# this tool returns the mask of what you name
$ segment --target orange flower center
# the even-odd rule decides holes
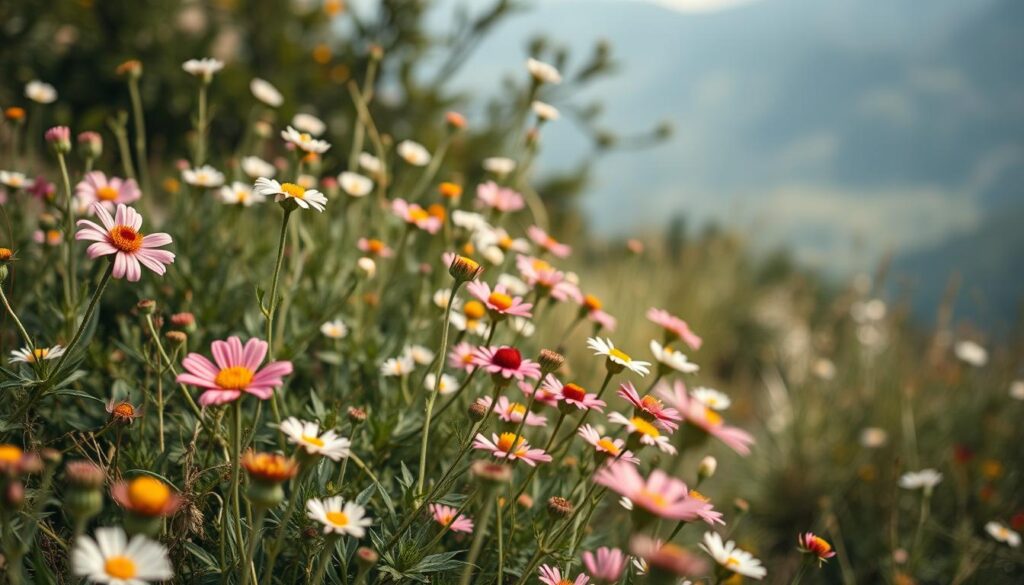
[[[20,461],[23,455],[23,453],[21,449],[13,445],[0,445],[0,463],[14,463]]]
[[[630,421],[636,432],[653,438],[657,438],[660,437],[660,432],[654,425],[640,417],[634,417]]]
[[[431,216],[427,211],[417,206],[409,208],[408,214],[409,222],[419,222],[427,219]]]
[[[255,373],[243,366],[233,366],[222,370],[217,375],[214,381],[216,385],[220,388],[228,390],[242,390],[246,389],[252,380]]]
[[[647,490],[648,489],[642,489],[639,493],[640,499],[641,499],[657,508],[663,508],[667,506],[668,502],[666,498],[662,494]]]
[[[109,232],[110,243],[119,250],[128,253],[136,253],[142,246],[143,238],[141,234],[131,227],[123,225],[116,225]]]
[[[514,244],[514,240],[508,235],[504,235],[499,239],[498,244],[502,249],[507,250],[511,248]]]
[[[525,438],[520,436],[517,441],[515,433],[507,432],[501,434],[498,441],[497,446],[500,451],[507,453],[512,453],[514,449],[516,455],[520,455],[524,453],[521,447],[525,440]],[[513,447],[513,441],[515,441],[515,445]]]
[[[104,566],[104,570],[108,576],[117,579],[133,579],[138,573],[136,564],[131,558],[124,556],[113,556],[106,560]]]
[[[102,201],[113,201],[117,199],[119,194],[118,190],[108,185],[96,189],[96,197]]]
[[[712,426],[718,426],[723,424],[723,418],[716,412],[710,409],[706,408],[705,409],[704,415],[706,423]]]
[[[817,536],[811,537],[810,549],[820,556],[824,556],[830,552],[832,547],[829,543],[822,538]]]
[[[283,183],[281,187],[282,192],[288,196],[298,199],[304,199],[306,189],[294,183]]]
[[[593,295],[584,295],[584,300],[583,305],[590,311],[596,311],[601,310],[603,305],[599,298]]]
[[[691,489],[689,492],[689,497],[699,500],[706,503],[711,500],[695,489]]]
[[[367,241],[367,246],[370,252],[375,253],[380,253],[384,249],[385,245],[383,241],[376,239],[371,239]]]
[[[135,414],[135,409],[129,402],[123,402],[116,405],[113,409],[113,416],[124,419],[131,419]]]
[[[481,319],[486,313],[486,309],[484,305],[478,301],[473,300],[465,303],[463,310],[466,317],[473,320]]]
[[[249,474],[255,478],[267,481],[281,482],[293,476],[296,470],[295,462],[281,455],[265,453],[257,453],[249,452],[242,459],[241,463]]]
[[[326,519],[332,524],[339,527],[343,527],[349,525],[349,520],[347,516],[344,512],[338,511],[330,511],[326,513]]]
[[[499,292],[492,292],[488,298],[488,302],[499,310],[502,311],[508,310],[512,306],[513,300],[509,295]]]
[[[617,456],[620,452],[620,448],[616,446],[612,439],[606,437],[601,439],[597,442],[597,446],[604,450],[612,455]]]
[[[658,399],[654,397],[648,395],[643,397],[640,402],[642,406],[645,410],[657,412],[663,410],[663,403]]]
[[[428,209],[428,214],[433,217],[443,220],[446,218],[446,211],[444,206],[440,204],[431,204]]]
[[[162,512],[171,497],[171,492],[168,486],[158,479],[147,476],[142,476],[131,481],[128,486],[127,497],[133,510],[146,515],[155,515]]]

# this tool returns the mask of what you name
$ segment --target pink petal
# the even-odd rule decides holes
[[[115,256],[114,260],[113,277],[119,279],[124,277],[127,271],[127,255],[124,253],[119,251]]]
[[[94,203],[92,207],[93,211],[100,220],[105,229],[104,232],[108,232],[115,224],[113,219],[108,211],[100,205]]]
[[[183,367],[187,370],[199,376],[208,378],[211,382],[219,372],[212,362],[202,355],[197,353],[189,353],[182,362]]]
[[[87,255],[92,259],[105,255],[114,254],[118,252],[117,248],[104,241],[102,242],[97,242],[90,245],[87,249]]]
[[[234,390],[208,390],[199,397],[199,404],[203,406],[216,405],[232,402],[240,397],[241,392]]]
[[[251,338],[245,345],[242,357],[242,362],[246,367],[255,372],[263,361],[266,355],[268,348],[268,343],[256,338]]]
[[[171,236],[165,233],[153,233],[144,236],[142,246],[144,248],[154,248],[167,245],[173,242]]]
[[[235,364],[230,361],[230,355],[227,342],[220,340],[216,340],[211,343],[211,350],[216,364],[220,370],[226,369],[233,366]]]
[[[249,386],[251,387],[246,388],[246,392],[255,396],[263,400],[267,400],[272,396],[273,392],[273,388],[269,387]]]

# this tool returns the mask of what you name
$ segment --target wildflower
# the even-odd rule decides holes
[[[598,584],[608,585],[618,582],[626,566],[627,557],[619,548],[610,548],[602,546],[594,552],[586,551],[582,553],[583,563],[589,573]]]
[[[550,462],[553,458],[542,449],[532,449],[523,436],[516,438],[516,433],[507,432],[500,435],[494,433],[489,441],[483,434],[477,433],[473,442],[473,448],[490,451],[493,457],[507,459],[511,461],[520,460],[533,468],[539,462]]]
[[[199,78],[205,83],[210,83],[214,75],[224,67],[224,63],[219,60],[211,58],[204,58],[200,59],[191,59],[183,63],[182,67],[184,71],[194,76]]]
[[[92,462],[82,460],[68,462],[64,472],[66,487],[63,498],[63,503],[71,518],[77,521],[87,522],[101,512],[103,505],[103,498],[102,489],[106,479],[106,475],[103,469]]]
[[[461,130],[466,128],[468,124],[466,118],[461,113],[453,111],[446,112],[445,118],[446,122],[451,129],[456,130]]]
[[[302,132],[308,133],[316,137],[318,137],[326,131],[326,124],[319,118],[311,114],[305,113],[297,113],[292,117],[291,125],[296,129]]]
[[[525,380],[517,383],[522,393],[528,397],[537,394],[533,399],[535,403],[543,404],[548,406],[557,408],[561,397],[558,393],[562,387],[562,383],[556,379],[553,375],[547,373],[542,383],[534,393],[534,383]]]
[[[534,225],[527,228],[527,234],[532,241],[543,250],[559,258],[567,258],[571,253],[571,247],[565,244],[559,242],[538,226]]]
[[[589,582],[589,577],[583,573],[578,574],[575,580],[570,580],[567,573],[564,579],[559,568],[546,565],[541,565],[539,569],[539,580],[545,585],[587,585]]]
[[[478,263],[471,259],[461,256],[456,255],[449,264],[449,275],[458,283],[473,281],[478,277],[483,270]]]
[[[565,273],[557,270],[544,260],[523,255],[518,255],[516,262],[517,268],[529,286],[541,288],[542,294],[547,294],[559,301],[573,300],[582,304],[583,298],[578,286],[567,280]]]
[[[492,292],[490,285],[484,282],[470,282],[467,286],[467,290],[480,301],[484,303],[493,319],[501,319],[508,316],[532,317],[531,310],[534,304],[524,302],[521,297],[508,295],[505,286],[497,285]]]
[[[957,358],[970,365],[976,367],[983,367],[988,361],[988,351],[981,345],[973,341],[967,340],[956,342],[954,349]]]
[[[373,187],[373,181],[369,178],[354,172],[345,171],[338,175],[338,182],[342,189],[349,195],[353,197],[363,197],[372,191]]]
[[[713,477],[717,469],[717,459],[709,455],[701,459],[698,468],[698,476],[701,481]]]
[[[128,400],[116,401],[112,399],[106,403],[105,411],[110,415],[111,421],[120,424],[131,424],[136,419],[142,415]]]
[[[1020,534],[998,522],[992,521],[985,524],[985,531],[994,539],[999,542],[1014,548],[1019,547],[1021,542],[1021,538]]]
[[[913,490],[923,489],[926,495],[930,495],[935,486],[941,482],[943,477],[941,473],[934,469],[929,468],[918,471],[908,472],[902,475],[899,479],[899,486],[904,489]]]
[[[595,355],[602,355],[606,357],[606,365],[609,371],[613,373],[617,373],[627,368],[631,371],[642,376],[646,375],[649,371],[650,362],[635,360],[621,350],[616,348],[610,339],[603,339],[599,337],[592,337],[587,340],[588,347],[593,351]]]
[[[523,358],[518,350],[512,347],[504,346],[502,347],[478,347],[474,353],[474,365],[481,366],[494,377],[500,376],[506,379],[514,377],[518,380],[522,380],[525,376],[537,380],[540,376],[540,368],[535,362]]]
[[[633,563],[639,575],[648,573],[663,574],[671,578],[663,582],[675,582],[679,576],[704,574],[708,571],[707,562],[679,546],[653,539],[641,534],[633,535],[630,544],[630,549],[634,556]],[[682,580],[679,585],[686,585],[692,583],[687,580]],[[660,582],[658,579],[652,582]]]
[[[475,357],[476,348],[467,342],[461,342],[452,347],[449,353],[449,366],[456,369],[463,370],[467,372],[471,372],[476,368]]]
[[[420,167],[425,166],[431,161],[431,153],[422,145],[416,142],[409,140],[405,140],[397,144],[396,151],[401,158],[407,163],[411,165]]]
[[[373,521],[365,516],[365,509],[354,502],[345,502],[341,495],[324,499],[310,499],[306,505],[308,517],[322,524],[324,534],[348,535],[357,538],[362,538],[365,534],[366,528],[372,525]]]
[[[55,126],[47,130],[44,134],[44,139],[56,153],[63,154],[67,153],[71,150],[70,129],[66,126]]]
[[[366,278],[372,279],[376,273],[376,263],[370,257],[362,257],[357,260],[356,265]]]
[[[18,362],[32,364],[59,358],[64,354],[65,348],[59,345],[48,348],[43,347],[34,349],[22,348],[11,351],[10,361],[14,364]]]
[[[450,394],[456,391],[458,387],[458,383],[455,378],[447,374],[441,374],[441,381],[439,386],[436,385],[437,377],[435,373],[428,373],[424,380],[424,384],[427,389],[432,391],[436,389],[441,395],[445,395]]]
[[[0,444],[0,476],[7,475],[19,475],[25,472],[31,465],[32,455],[24,452],[21,448],[10,444]]]
[[[196,322],[194,314],[190,312],[181,312],[179,313],[175,313],[170,316],[170,321],[172,325],[191,331],[195,329],[195,324]]]
[[[559,117],[559,112],[557,108],[544,102],[535,99],[531,104],[531,108],[539,121],[556,121]]]
[[[0,183],[13,189],[20,189],[26,187],[27,183],[27,178],[23,173],[3,170],[0,170]]]
[[[135,515],[148,518],[157,517],[168,517],[172,515],[179,509],[183,502],[181,496],[173,492],[169,486],[161,480],[148,475],[142,475],[129,481],[120,481],[113,484],[111,488],[111,496],[119,506]]]
[[[234,181],[229,185],[225,185],[221,187],[218,193],[220,198],[223,203],[231,205],[241,205],[245,207],[249,207],[257,203],[261,203],[266,200],[266,196],[261,193],[255,193],[249,184],[238,181]]]
[[[4,117],[8,120],[16,124],[24,121],[26,114],[24,108],[13,106],[5,109],[3,112]]]
[[[323,211],[328,200],[322,193],[315,189],[307,189],[293,183],[280,183],[273,179],[262,177],[256,180],[253,192],[268,197],[273,196],[277,202],[291,202],[303,209],[313,209],[319,212]]]
[[[798,535],[798,550],[803,553],[813,555],[818,559],[819,565],[825,562],[836,555],[831,546],[827,541],[811,532],[806,532]]]
[[[89,220],[78,220],[77,224],[80,228],[74,237],[78,240],[89,240],[95,242],[87,248],[87,255],[94,260],[100,256],[113,255],[113,278],[123,278],[136,283],[141,277],[141,265],[160,275],[166,273],[166,265],[173,263],[176,255],[168,251],[157,249],[172,243],[171,237],[165,233],[153,233],[145,236],[139,231],[143,222],[142,216],[133,209],[119,203],[113,218],[100,202],[93,202],[91,211],[100,218],[103,228]]]
[[[316,422],[301,421],[294,417],[289,417],[281,423],[280,430],[288,439],[290,443],[300,446],[308,455],[320,455],[336,461],[349,456],[351,443],[348,438],[340,437],[332,430],[326,430],[323,434],[319,434],[319,426]]]
[[[413,358],[407,354],[403,354],[397,357],[387,359],[382,365],[380,369],[382,375],[388,377],[400,377],[405,376],[412,372],[415,366]]]
[[[752,435],[741,429],[724,424],[722,416],[702,403],[690,397],[683,383],[677,381],[670,385],[664,382],[656,388],[655,393],[681,414],[684,420],[720,440],[736,452],[745,456],[750,453],[750,447],[755,441]]]
[[[93,583],[108,583],[112,585],[140,585],[145,583],[166,581],[172,578],[174,574],[166,549],[163,545],[140,534],[134,535],[129,542],[125,531],[118,527],[97,528],[94,538],[83,535],[75,539],[71,557],[72,572],[77,576],[84,578]]]
[[[246,156],[241,159],[240,166],[243,172],[248,176],[253,179],[261,177],[266,177],[270,178],[274,177],[277,171],[276,167],[272,164],[256,156]]]
[[[457,183],[451,182],[442,182],[438,187],[438,192],[443,198],[457,202],[461,197],[463,191],[462,186]]]
[[[598,398],[596,394],[592,393],[587,393],[585,389],[574,383],[567,383],[558,388],[557,393],[562,405],[572,406],[579,410],[587,410],[592,408],[602,413],[606,402]]]
[[[626,382],[619,387],[618,395],[632,404],[634,408],[634,414],[654,422],[659,426],[671,432],[675,431],[678,427],[678,422],[682,420],[680,413],[675,408],[666,408],[661,400],[651,395],[641,397],[631,382]]]
[[[637,441],[643,445],[656,446],[662,451],[671,454],[676,454],[676,448],[669,442],[669,437],[662,434],[655,425],[640,416],[628,417],[618,412],[614,412],[609,415],[609,421],[627,427],[627,432],[631,434],[630,440]],[[634,447],[637,446],[634,442]]]
[[[548,349],[541,349],[538,356],[538,362],[543,372],[548,373],[558,370],[565,363],[565,357],[556,351]]]
[[[260,78],[253,78],[250,82],[250,91],[255,98],[266,105],[276,109],[283,104],[284,99],[281,93],[269,82]]]
[[[694,373],[699,371],[699,365],[689,361],[686,355],[673,349],[667,345],[663,346],[655,340],[651,340],[650,345],[650,349],[656,360],[660,365],[682,373]]]
[[[282,377],[292,373],[292,364],[288,361],[271,362],[260,368],[269,348],[266,342],[255,338],[249,339],[243,347],[239,337],[233,336],[225,340],[212,341],[211,349],[216,365],[198,353],[191,353],[181,362],[186,372],[178,375],[176,382],[196,386],[205,390],[198,400],[201,405],[216,405],[234,401],[241,397],[244,392],[263,400],[269,399],[275,388],[283,384]]]
[[[718,411],[723,411],[729,408],[731,404],[731,400],[728,395],[714,389],[703,387],[697,387],[691,391],[692,398],[709,408]]]
[[[370,255],[385,258],[391,257],[393,254],[393,250],[382,241],[378,239],[368,238],[362,237],[357,242],[357,248],[361,251]]]
[[[280,133],[283,139],[301,150],[308,153],[322,154],[331,148],[330,143],[314,138],[312,134],[308,132],[300,132],[290,125],[288,127]]]
[[[666,335],[666,339],[677,338],[694,350],[699,350],[703,342],[701,338],[692,331],[686,322],[662,309],[652,308],[647,311],[647,319],[663,328]]]
[[[594,477],[594,481],[629,499],[633,504],[654,516],[668,519],[687,521],[702,520],[710,525],[717,523],[724,524],[720,513],[706,500],[691,493],[684,482],[669,476],[663,470],[655,469],[646,480],[634,466],[626,462],[612,462],[598,470]],[[635,513],[639,510],[634,506]]]
[[[523,209],[525,203],[521,194],[509,188],[500,186],[491,180],[483,184],[477,186],[477,201],[481,205],[496,211],[503,212],[514,212]]]
[[[732,540],[724,543],[720,535],[712,532],[705,532],[703,539],[703,543],[699,546],[722,567],[734,573],[759,580],[763,579],[768,571],[762,566],[761,562],[748,552],[738,548]]]
[[[224,174],[209,165],[205,165],[194,169],[186,168],[182,170],[182,176],[184,181],[190,185],[202,188],[217,188],[224,184],[225,179]]]
[[[429,507],[430,511],[435,521],[442,526],[447,528],[455,532],[472,533],[474,525],[472,519],[467,516],[461,514],[457,515],[458,510],[452,507],[439,504],[430,503]]]
[[[442,226],[443,222],[438,218],[431,215],[419,205],[414,203],[408,203],[403,199],[399,198],[392,201],[392,210],[394,214],[410,225],[413,225],[432,234],[437,233]]]
[[[875,427],[869,427],[862,429],[860,434],[859,441],[861,445],[866,448],[878,448],[884,446],[887,442],[888,436],[887,432],[883,429]]]
[[[541,84],[545,83],[552,84],[557,84],[561,83],[562,79],[561,75],[557,69],[553,66],[533,58],[529,58],[526,64],[527,70],[537,84]]]
[[[280,454],[258,453],[250,450],[245,453],[240,462],[250,478],[250,482],[247,492],[247,496],[255,505],[269,508],[277,505],[283,501],[284,495],[282,484],[295,476],[298,472],[298,463],[293,459]]]
[[[135,180],[112,177],[108,178],[102,171],[93,171],[86,174],[83,180],[75,186],[75,195],[83,206],[91,206],[93,202],[98,202],[109,212],[115,211],[116,204],[128,204],[141,198],[141,192]]]
[[[411,345],[404,348],[403,353],[411,358],[417,365],[428,365],[434,361],[434,352],[422,345]]]
[[[379,175],[384,169],[383,163],[376,157],[369,153],[363,152],[358,157],[358,163],[361,168],[374,175]]]
[[[341,319],[336,319],[322,324],[319,331],[325,336],[332,339],[344,339],[348,334],[348,328]]]
[[[49,104],[55,102],[58,95],[56,89],[50,84],[37,80],[33,80],[26,84],[25,89],[25,97],[39,104]]]
[[[525,420],[525,425],[530,426],[543,426],[547,424],[547,417],[528,412],[526,406],[520,403],[510,401],[507,397],[501,395],[493,405],[493,411],[498,414],[499,419],[505,422],[519,424]],[[490,396],[483,396],[476,401],[481,404],[486,408],[492,408],[492,400]]]
[[[610,437],[602,436],[596,428],[589,424],[586,424],[581,426],[577,432],[582,439],[592,446],[597,454],[614,459],[631,463],[639,463],[639,459],[633,455],[632,451],[625,450],[625,441],[621,439],[617,439]]]

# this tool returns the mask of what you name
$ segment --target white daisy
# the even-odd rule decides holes
[[[250,82],[250,89],[253,96],[258,100],[268,106],[276,108],[283,104],[284,99],[281,93],[269,82],[260,78],[253,78]]]
[[[294,417],[290,417],[281,423],[280,428],[281,432],[285,434],[290,443],[300,446],[310,455],[320,455],[336,461],[349,456],[351,443],[348,438],[340,437],[332,429],[320,434],[318,424],[314,422],[302,421]]]
[[[514,171],[517,165],[516,161],[510,158],[504,157],[491,157],[483,159],[482,163],[482,169],[499,176],[505,176]]]
[[[508,294],[515,296],[526,296],[530,291],[530,287],[522,279],[510,274],[500,274],[497,280],[497,285],[504,286]]]
[[[458,388],[458,382],[453,376],[446,374],[442,374],[440,387],[438,389],[439,394],[444,395],[455,392]],[[436,374],[430,373],[426,375],[424,382],[425,386],[428,390],[434,390],[435,388]]]
[[[451,298],[451,288],[443,288],[436,291],[432,298],[434,305],[441,309],[446,309],[450,298]],[[452,310],[457,311],[461,309],[463,301],[460,297],[456,296],[453,300],[452,305]]]
[[[699,371],[699,365],[689,361],[686,355],[668,346],[663,346],[655,340],[651,340],[650,345],[650,349],[656,360],[661,364],[680,372],[689,374]]]
[[[251,178],[268,177],[273,178],[277,171],[276,167],[272,164],[256,156],[246,156],[241,159],[241,167],[244,173]]]
[[[344,322],[340,319],[338,319],[323,323],[320,328],[320,332],[325,336],[332,339],[344,339],[348,334],[348,328]]]
[[[310,152],[318,154],[322,154],[331,148],[331,144],[323,140],[316,139],[311,133],[298,131],[293,126],[289,126],[281,132],[282,138],[305,152]]]
[[[380,174],[383,170],[383,165],[379,159],[371,154],[370,153],[362,152],[358,157],[358,162],[359,166],[368,172],[375,175]]]
[[[859,441],[863,447],[872,449],[882,447],[887,443],[888,437],[888,433],[883,429],[876,427],[867,427],[861,430]]]
[[[720,535],[713,532],[706,532],[700,547],[716,561],[722,567],[734,573],[759,580],[763,579],[768,572],[762,565],[760,561],[748,552],[736,547],[735,542],[730,540],[724,543]]]
[[[943,477],[941,473],[931,468],[913,472],[908,472],[902,475],[899,480],[899,486],[904,489],[913,490],[922,489],[929,495],[934,487],[940,483]]]
[[[56,345],[50,348],[36,348],[33,352],[27,348],[23,348],[11,351],[10,362],[35,363],[39,361],[56,359],[62,356],[65,352],[65,348],[59,345]]]
[[[27,187],[27,179],[25,174],[19,172],[0,170],[0,183],[13,189],[19,189]]]
[[[512,329],[515,332],[523,337],[527,338],[532,337],[536,330],[536,326],[528,319],[521,317],[513,317],[508,320],[509,325]]]
[[[497,246],[490,246],[483,248],[481,255],[487,262],[493,266],[500,266],[504,261],[505,255],[501,248]]]
[[[431,159],[431,154],[424,146],[416,142],[409,140],[404,140],[396,146],[396,151],[403,160],[410,165],[422,167],[427,165]]]
[[[553,66],[533,58],[528,58],[526,65],[527,69],[536,82],[541,83],[557,84],[561,83],[562,79],[561,75],[557,69]]]
[[[317,185],[318,181],[316,176],[309,174],[300,174],[296,179],[295,183],[301,187],[305,189],[314,189]]]
[[[727,394],[711,388],[703,387],[697,387],[691,391],[691,396],[696,400],[708,408],[718,411],[723,411],[729,408],[731,404],[731,399]]]
[[[50,84],[38,80],[34,80],[25,85],[25,96],[32,101],[42,104],[49,104],[55,102],[58,95],[56,89]]]
[[[264,195],[254,193],[250,185],[246,183],[236,181],[228,185],[222,186],[218,192],[221,201],[226,204],[235,204],[249,207],[256,203],[262,203],[266,199]]]
[[[637,416],[630,418],[618,412],[611,412],[608,417],[609,422],[624,425],[627,429],[628,433],[638,435],[641,444],[651,446],[655,446],[661,451],[670,454],[674,454],[678,451],[671,443],[669,437],[661,433],[657,426],[642,418]]]
[[[345,502],[341,495],[324,499],[310,499],[307,503],[307,516],[323,525],[324,534],[334,533],[341,535],[348,535],[361,539],[365,534],[365,529],[372,525],[373,521],[365,516],[365,509],[354,502]]]
[[[631,358],[628,354],[616,348],[610,339],[603,339],[599,337],[593,337],[587,339],[587,346],[597,355],[605,356],[608,362],[628,369],[633,372],[642,376],[646,375],[649,371],[650,362],[635,360]]]
[[[187,184],[203,188],[214,188],[219,187],[224,184],[225,179],[224,174],[209,165],[205,165],[196,169],[186,169],[182,170],[182,175],[184,180]]]
[[[974,367],[983,367],[988,361],[988,352],[983,346],[973,341],[966,340],[955,343],[954,352],[957,358]]]
[[[483,215],[478,213],[461,210],[454,210],[451,215],[452,222],[456,227],[464,229],[472,233],[490,230],[491,226]]]
[[[489,331],[487,322],[482,319],[476,319],[470,320],[462,313],[453,311],[450,316],[450,323],[457,331],[467,331],[481,337],[486,336]]]
[[[991,521],[985,525],[986,532],[994,539],[999,542],[1006,544],[1011,547],[1015,548],[1019,546],[1021,542],[1021,538],[1020,534],[999,522]]]
[[[319,212],[323,211],[327,202],[326,196],[314,189],[308,189],[293,183],[280,183],[275,180],[261,177],[255,181],[254,192],[267,197],[273,196],[277,202],[288,200],[294,201],[300,207],[304,209],[313,209]]]
[[[362,197],[370,193],[373,188],[373,181],[367,177],[353,172],[346,171],[338,175],[338,182],[341,188],[349,195],[353,197]]]
[[[291,125],[299,131],[308,133],[316,137],[318,137],[324,133],[326,129],[326,124],[320,119],[313,115],[305,113],[296,113],[292,120]]]
[[[429,365],[434,359],[434,352],[427,348],[421,345],[411,345],[406,347],[403,353],[412,359],[416,364],[423,365]]]
[[[388,377],[400,377],[405,376],[412,372],[415,366],[415,363],[412,357],[406,354],[397,357],[387,359],[381,366],[380,370],[382,375]]]
[[[205,82],[210,82],[214,74],[220,71],[224,66],[224,62],[211,58],[205,58],[201,59],[192,59],[185,62],[182,66],[183,70],[192,75],[200,78]]]
[[[75,539],[71,557],[72,572],[77,576],[84,578],[93,583],[100,583],[112,585],[143,585],[147,583],[164,581],[172,578],[174,574],[165,546],[141,534],[133,536],[129,542],[125,531],[118,527],[106,527],[95,530],[95,539],[83,535]]]
[[[356,263],[357,268],[364,274],[366,278],[373,278],[376,273],[376,264],[372,258],[364,256],[359,258]]]
[[[553,106],[547,103],[536,100],[532,102],[531,107],[534,113],[540,120],[547,121],[556,121],[559,117],[559,111]]]

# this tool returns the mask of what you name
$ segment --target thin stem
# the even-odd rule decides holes
[[[417,497],[422,494],[425,479],[427,451],[434,404],[439,393],[447,355],[451,311],[458,289],[463,282],[458,279],[452,289],[445,309],[438,363],[435,375],[434,386],[426,402],[425,411],[425,418],[421,443],[417,487],[416,491]]]
[[[238,546],[242,546],[241,508],[239,487],[240,481],[240,461],[242,426],[241,399],[237,399],[232,406],[231,459],[231,488],[232,510],[235,517],[234,527]]]
[[[484,544],[484,536],[493,511],[496,503],[492,501],[487,501],[483,507],[479,524],[474,530],[474,537],[466,561],[466,565],[460,579],[460,585],[470,585],[475,565]],[[494,500],[493,491],[488,496],[489,500]]]
[[[23,324],[11,306],[7,297],[3,290],[2,283],[0,281],[0,299],[8,313],[14,321],[23,340],[31,353],[34,355],[35,345],[32,339],[27,332]]]
[[[59,372],[64,363],[73,352],[75,348],[80,341],[85,329],[97,307],[100,299],[112,275],[114,268],[114,262],[110,261],[108,266],[102,277],[100,282],[93,294],[85,313],[84,317],[71,341],[68,345],[64,353],[60,358],[51,373]]]
[[[252,563],[256,547],[258,541],[257,537],[264,520],[266,512],[266,508],[261,505],[254,506],[254,515],[251,522],[247,546],[243,564],[240,569],[241,579],[241,585],[249,585],[254,571]]]
[[[327,568],[333,556],[336,542],[338,537],[332,534],[327,537],[324,545],[324,549],[321,553],[316,569],[309,582],[310,585],[319,585],[323,583]]]
[[[130,77],[129,82],[129,89],[131,98],[135,128],[135,142],[137,163],[144,193],[150,196],[152,195],[149,177],[146,141],[146,134],[143,110],[141,96],[139,89],[139,80],[134,77]]]
[[[65,287],[65,299],[69,316],[74,313],[76,290],[76,283],[73,228],[74,224],[72,197],[69,174],[64,153],[58,152],[57,157],[61,173],[65,196],[65,242],[66,264]]]

